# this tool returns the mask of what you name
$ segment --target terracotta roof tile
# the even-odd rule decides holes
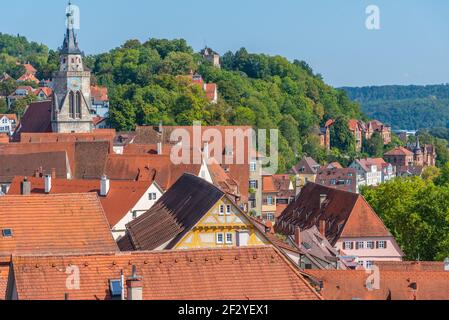
[[[206,131],[211,133],[216,132],[220,133],[222,147],[223,149],[219,156],[225,158],[224,155],[226,144],[230,142],[226,140],[226,132],[236,133],[237,137],[232,139],[233,147],[237,144],[238,139],[242,138],[244,142],[242,163],[240,164],[236,161],[238,156],[237,152],[233,153],[233,164],[223,164],[222,167],[231,177],[239,183],[239,188],[243,202],[247,202],[248,197],[249,165],[254,155],[248,153],[249,145],[249,141],[248,137],[238,133],[246,133],[247,131],[253,129],[249,126],[201,126],[201,133],[202,138]],[[162,126],[162,132],[159,132],[159,126],[138,126],[136,129],[136,135],[134,141],[137,144],[150,144],[154,145],[161,141],[164,144],[173,144],[178,141],[172,141],[171,136],[176,129],[183,129],[187,131],[191,140],[190,142],[193,146],[194,133],[193,135],[193,126]],[[208,141],[212,151],[212,145],[214,138],[212,137],[203,143]],[[209,156],[219,159],[213,152]],[[207,131],[211,129],[215,131]]]
[[[41,139],[31,135],[29,140],[25,141],[30,143],[13,143],[0,145],[0,155],[23,155],[39,153],[60,152],[65,152],[67,155],[71,176],[80,179],[100,179],[105,170],[107,156],[111,146],[110,142],[106,141],[76,141],[72,139],[65,139],[65,135],[61,136],[63,140],[58,142],[53,138],[49,140],[55,142],[40,142],[32,143],[35,140],[40,141]],[[17,172],[12,175],[25,175],[27,174]],[[91,160],[96,158],[96,162]]]
[[[9,273],[10,265],[10,258],[8,257],[7,261],[0,261],[0,301],[5,300],[6,296],[6,291]]]
[[[371,291],[367,289],[366,284],[371,272],[348,270],[343,271],[315,270],[307,270],[307,273],[311,275],[318,280],[323,281],[323,288],[321,292],[325,300],[352,300],[356,299],[367,300],[449,300],[449,272],[442,271],[438,272],[432,271],[381,271],[380,276],[380,285],[378,289]],[[412,289],[416,286],[417,290]]]
[[[33,133],[50,132],[52,131],[51,120],[51,109],[52,101],[43,101],[41,102],[36,102],[29,105],[21,119],[21,123],[20,124],[15,133]]]
[[[125,279],[131,276],[132,265],[136,266],[137,274],[143,278],[143,300],[317,300],[322,299],[316,292],[284,257],[279,251],[270,246],[260,247],[225,249],[155,252],[122,253],[100,255],[21,257],[14,257],[13,262],[18,298],[22,300],[64,300],[65,293],[69,293],[69,300],[99,300],[110,299],[109,280],[120,279],[121,271],[124,271]],[[66,288],[67,275],[65,272],[67,265],[79,265],[82,282],[81,289],[68,292]]]
[[[11,238],[0,237],[0,255],[23,254],[45,254],[109,252],[118,250],[109,228],[104,212],[97,195],[92,193],[87,194],[43,195],[21,196],[6,196],[0,197],[0,207],[9,209],[0,215],[0,229],[10,228],[13,234]]]
[[[269,175],[271,176],[262,176],[263,184],[262,192],[267,193],[274,193],[278,191],[276,187],[275,186],[273,176]]]
[[[302,190],[299,196],[289,206],[283,213],[276,223],[275,228],[278,232],[287,235],[293,235],[296,227],[300,227],[302,231],[315,226],[319,227],[320,219],[327,222],[326,237],[333,246],[340,237],[380,237],[391,236],[391,234],[374,211],[368,204],[363,197],[357,194],[326,187],[313,183],[308,183]],[[324,203],[320,204],[322,195],[326,196]]]
[[[385,156],[413,156],[414,154],[414,153],[407,149],[403,147],[399,147],[395,148],[386,153],[385,152]]]
[[[91,86],[91,94],[92,98],[96,101],[103,101],[101,102],[109,101],[108,93],[108,89],[105,87],[95,86]]]
[[[313,158],[309,157],[305,157],[301,159],[299,163],[292,168],[292,172],[295,174],[316,174],[320,166]]]
[[[0,155],[0,182],[11,182],[15,176],[19,175],[22,176],[33,176],[38,169],[43,174],[51,174],[53,169],[55,169],[57,177],[62,178],[67,178],[68,174],[70,174],[70,169],[68,165],[67,156],[65,152],[49,152],[47,153],[19,154],[5,155]]]
[[[110,181],[110,188],[106,197],[99,197],[105,213],[111,227],[115,226],[137,203],[144,195],[151,185],[153,181],[144,181],[140,182],[132,181]],[[76,180],[52,179],[52,186],[50,194],[90,193],[95,193],[100,194],[100,180]],[[31,183],[31,194],[45,194],[45,184],[43,178],[27,178]],[[20,185],[24,177],[16,177],[13,181],[7,195],[20,195]]]

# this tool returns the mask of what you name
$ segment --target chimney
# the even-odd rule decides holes
[[[139,301],[143,300],[143,286],[142,277],[137,276],[136,266],[134,264],[132,267],[132,276],[126,281],[127,289],[127,300]]]
[[[48,194],[51,192],[52,184],[52,176],[50,175],[45,175],[44,179],[45,193]]]
[[[163,123],[162,120],[159,124],[158,129],[158,133],[161,134],[163,133]]]
[[[100,186],[100,195],[101,197],[105,197],[108,195],[110,187],[110,180],[106,177],[108,176],[103,175],[101,179]]]
[[[21,183],[21,195],[30,195],[31,193],[31,182],[29,182],[27,177],[25,177],[23,181]]]
[[[163,143],[159,142],[157,144],[157,155],[162,155],[162,144]]]
[[[320,209],[323,209],[324,208],[324,204],[327,199],[327,195],[325,194],[320,194]]]
[[[320,220],[319,225],[319,231],[325,238],[326,236],[326,221],[324,220]]]
[[[298,226],[295,230],[295,244],[300,248],[302,247],[301,230]]]

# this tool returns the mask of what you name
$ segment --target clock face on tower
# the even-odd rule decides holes
[[[75,91],[80,91],[81,89],[81,79],[79,78],[69,78],[68,81],[68,90]]]

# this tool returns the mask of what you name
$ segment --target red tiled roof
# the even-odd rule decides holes
[[[80,179],[100,179],[104,173],[106,160],[110,147],[110,142],[106,141],[71,141],[65,142],[63,138],[63,142],[35,143],[12,143],[0,146],[0,155],[22,155],[39,153],[58,152],[66,152],[71,171],[72,177]],[[41,140],[34,135],[30,135],[30,139]],[[76,138],[77,134],[73,134],[73,136],[67,135],[61,137],[67,137]],[[23,175],[21,174],[13,174],[16,175]]]
[[[332,126],[335,122],[333,119],[328,119],[330,120],[327,120],[325,124],[325,128]]]
[[[276,188],[274,183],[273,176],[264,176],[262,177],[263,183],[263,188],[262,192],[267,193],[273,193],[278,191]]]
[[[91,93],[92,99],[93,97],[95,101],[109,101],[108,92],[108,88],[106,87],[95,86],[91,86]]]
[[[65,152],[62,151],[58,152],[47,152],[27,154],[4,154],[0,156],[0,182],[6,183],[11,182],[16,175],[30,176],[34,175],[37,170],[41,171],[44,174],[51,174],[53,168],[56,172],[56,175],[61,178],[67,178],[68,174],[70,174],[70,169],[67,163],[67,156]]]
[[[117,180],[125,180],[146,181],[155,180],[160,187],[164,190],[168,190],[184,173],[189,173],[198,176],[200,172],[201,164],[193,164],[187,165],[183,164],[175,165],[171,160],[169,155],[129,155],[131,154],[123,155],[110,154],[106,162],[105,173],[110,179]]]
[[[397,147],[384,154],[384,156],[413,156],[414,154],[414,153],[407,149],[403,147]]]
[[[276,218],[279,218],[286,209],[287,209],[288,205],[289,204],[277,204],[276,207],[276,215],[275,213]]]
[[[297,165],[296,165],[292,168],[292,172],[295,174],[316,174],[320,166],[319,165],[313,158],[309,157],[303,157]]]
[[[16,132],[25,133],[31,133],[52,132],[51,119],[51,109],[52,101],[43,101],[39,102],[31,103],[25,112],[21,119],[20,126],[17,127]]]
[[[143,181],[139,182],[133,181],[110,181],[110,190],[106,197],[99,197],[105,213],[111,227],[114,227],[137,203],[145,194],[145,193],[151,185],[153,181]],[[100,193],[100,180],[76,180],[52,179],[52,186],[50,194],[90,193]],[[31,183],[32,190],[31,191],[32,194],[45,194],[45,186],[43,178],[27,178]],[[8,192],[8,195],[20,195],[20,185],[24,177],[15,177]]]
[[[107,120],[107,118],[99,116],[95,116],[97,117],[93,117],[92,119],[94,126],[96,126],[100,124],[102,122],[106,120]]]
[[[23,254],[45,254],[111,252],[118,250],[112,235],[102,207],[97,195],[90,192],[90,194],[41,195],[21,196],[6,196],[0,197],[0,207],[9,209],[0,214],[0,228],[10,228],[13,234],[11,238],[0,237],[0,255]]]
[[[21,82],[29,81],[33,82],[38,83],[40,82],[34,74],[24,73],[26,74],[22,75],[19,79],[16,79]]]
[[[327,222],[326,237],[333,246],[340,237],[380,237],[391,236],[391,234],[377,215],[362,196],[355,194],[323,186],[313,183],[308,183],[302,190],[300,194],[295,201],[291,203],[278,220],[275,226],[276,231],[286,235],[293,235],[296,227],[306,230],[314,226],[319,227],[320,219]],[[326,195],[326,201],[320,206],[321,199],[321,195]]]
[[[11,121],[13,121],[17,123],[18,121],[17,115],[15,114],[0,114],[0,119],[4,117],[5,116]]]
[[[378,171],[381,171],[383,168],[384,167],[388,165],[386,161],[385,163],[385,160],[381,158],[367,158],[365,159],[358,159],[356,160],[365,171],[371,171],[371,167],[374,166],[376,166]]]
[[[318,280],[323,281],[323,288],[320,293],[322,294],[325,300],[351,300],[355,299],[368,300],[449,300],[449,272],[442,271],[438,272],[432,271],[381,271],[379,275],[380,279],[379,288],[371,291],[365,286],[371,274],[364,271],[344,270],[346,271],[332,270],[307,270],[306,272]],[[417,290],[412,289],[416,286]]]
[[[352,131],[356,131],[359,127],[359,121],[356,119],[350,119],[348,122],[349,129]]]
[[[238,182],[243,202],[247,202],[248,196],[249,166],[254,155],[249,153],[249,147],[250,139],[245,135],[240,135],[241,132],[245,133],[253,128],[249,126],[202,126],[200,132],[202,138],[205,134],[207,130],[210,133],[220,132],[221,141],[221,145],[223,149],[220,155],[224,158],[223,163],[226,159],[223,155],[227,144],[232,142],[233,146],[235,147],[240,138],[244,141],[242,148],[243,154],[242,164],[237,164],[238,153],[235,149],[232,157],[234,161],[230,164],[223,164],[222,166],[229,175]],[[174,144],[179,141],[172,141],[171,136],[176,129],[183,129],[189,134],[190,140],[190,145],[193,146],[194,135],[192,126],[162,126],[162,133],[158,133],[158,127],[150,126],[141,127],[139,125],[136,129],[136,136],[133,143],[140,144],[156,144],[161,141],[164,144]],[[238,136],[234,138],[230,137],[231,142],[226,140],[227,132],[234,133]],[[203,142],[208,142],[212,152],[212,145],[214,141],[213,136]],[[215,153],[211,152],[210,156],[219,159]]]
[[[34,74],[38,71],[31,65],[32,64],[26,63],[24,64],[23,65],[24,69],[25,67],[26,73],[32,74]]]
[[[444,262],[436,261],[377,261],[376,266],[382,271],[433,271],[435,272],[444,271]]]
[[[9,134],[4,133],[0,133],[0,144],[8,144],[10,139],[8,135]]]
[[[333,168],[338,169],[343,169],[343,166],[338,162],[332,162],[326,167],[329,169]]]
[[[10,257],[0,257],[0,301],[5,300],[6,296],[6,292],[8,280],[10,265]]]
[[[91,132],[87,133],[56,133],[48,132],[44,133],[34,132],[23,132],[22,130],[20,142],[23,143],[39,143],[62,142],[81,142],[104,141],[108,141],[112,147],[115,136],[115,130],[111,129],[96,129]]]
[[[51,88],[47,87],[41,87],[37,89],[33,92],[37,95],[42,91],[48,98],[52,97],[53,91]]]
[[[67,292],[70,300],[101,300],[110,299],[109,280],[120,279],[122,269],[126,279],[131,276],[132,266],[136,266],[137,274],[143,278],[143,300],[311,300],[320,300],[321,298],[316,292],[284,257],[279,251],[270,246],[261,247],[158,252],[145,252],[106,254],[102,255],[14,257],[13,262],[15,281],[19,300],[63,300]],[[80,290],[68,291],[66,287],[67,274],[65,272],[67,265],[79,265],[81,284]]]
[[[228,174],[224,170],[213,157],[212,159],[208,159],[207,164],[214,185],[220,188],[224,192],[229,195],[235,198],[239,198],[240,196],[239,186],[237,182]]]

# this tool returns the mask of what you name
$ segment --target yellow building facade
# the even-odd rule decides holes
[[[174,249],[214,248],[239,247],[265,245],[269,244],[265,237],[257,230],[246,215],[242,213],[234,203],[225,196],[224,196],[204,216],[179,242]]]

